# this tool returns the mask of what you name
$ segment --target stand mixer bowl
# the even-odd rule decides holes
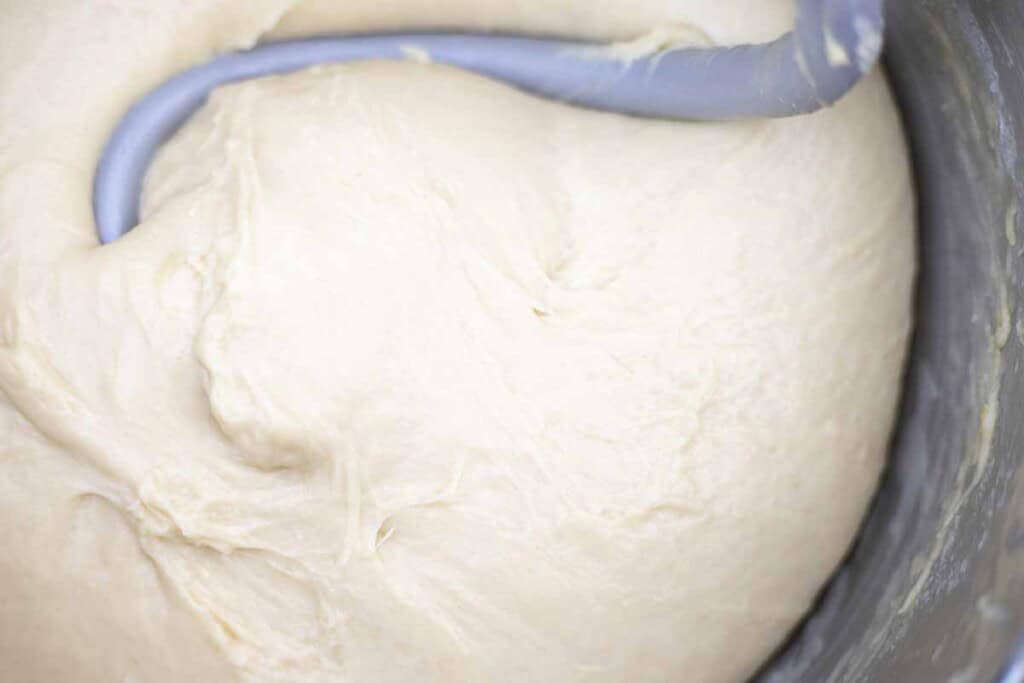
[[[863,681],[902,683],[1019,683],[1024,680],[1024,571],[1024,298],[1024,26],[1024,3],[1019,0],[904,0],[887,5],[887,66],[904,115],[916,167],[921,217],[917,326],[891,465],[854,551],[821,600],[818,610],[759,678],[760,683],[825,683]]]

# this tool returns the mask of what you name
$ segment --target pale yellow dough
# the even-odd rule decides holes
[[[220,52],[272,36],[435,25],[494,28],[626,39],[662,25],[685,24],[719,44],[768,39],[786,29],[794,15],[788,0],[388,0],[0,1],[0,680],[25,683],[741,682],[788,636],[847,549],[876,484],[893,416],[908,333],[915,258],[911,182],[897,115],[881,73],[873,75],[837,108],[797,120],[695,125],[635,120],[551,104],[473,75],[436,65],[380,62],[320,69],[223,89],[162,152],[146,183],[144,221],[128,238],[98,248],[88,199],[98,152],[128,103],[175,72]]]

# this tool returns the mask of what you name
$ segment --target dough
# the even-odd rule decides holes
[[[326,68],[224,88],[165,148],[147,178],[143,223],[122,241],[98,248],[88,198],[98,153],[127,104],[179,69],[267,36],[440,24],[627,38],[660,25],[683,22],[721,43],[769,38],[793,21],[788,0],[539,0],[505,1],[205,0],[190,2],[0,2],[0,545],[0,669],[3,679],[26,683],[566,681],[742,682],[798,623],[849,546],[878,479],[896,402],[909,327],[915,258],[911,182],[898,119],[882,74],[874,74],[834,110],[795,120],[710,124],[646,121],[568,108],[441,65],[381,62]]]

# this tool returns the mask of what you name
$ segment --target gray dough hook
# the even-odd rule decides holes
[[[218,86],[267,75],[289,73],[318,64],[374,59],[407,59],[411,48],[426,52],[431,61],[456,66],[500,80],[538,95],[580,106],[644,117],[709,121],[793,116],[812,112],[835,103],[874,67],[881,51],[884,23],[883,0],[799,0],[795,30],[768,44],[732,47],[672,49],[629,62],[573,41],[489,34],[419,33],[325,37],[265,44],[244,52],[227,54],[172,78],[137,102],[121,121],[104,149],[94,182],[93,205],[101,242],[110,243],[137,225],[142,181],[156,150],[203,104],[211,90]]]

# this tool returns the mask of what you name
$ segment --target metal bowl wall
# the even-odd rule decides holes
[[[1024,285],[1024,35],[1024,0],[890,0],[887,66],[903,110],[915,160],[920,200],[921,269],[918,296],[918,324],[892,463],[857,547],[822,599],[819,609],[760,678],[763,683],[866,681],[886,683],[1024,681],[1024,651],[1018,638],[1024,629]]]

